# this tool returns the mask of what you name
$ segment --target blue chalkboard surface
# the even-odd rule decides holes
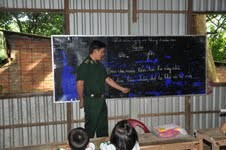
[[[51,37],[52,43],[54,70],[54,93],[55,101],[75,101],[79,98],[76,92],[76,69],[87,56],[90,43],[94,40],[99,40],[103,42],[107,45],[105,57],[102,62],[105,66],[110,77],[114,79],[119,84],[130,88],[131,90],[129,94],[124,94],[106,85],[106,98],[113,98],[140,97],[163,96],[187,95],[206,94],[206,36],[73,36],[69,35],[61,36],[55,35]]]

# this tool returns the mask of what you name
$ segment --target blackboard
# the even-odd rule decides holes
[[[99,40],[107,44],[105,57],[102,62],[105,66],[110,77],[114,79],[119,84],[130,88],[131,90],[129,94],[124,94],[106,85],[106,98],[121,98],[144,97],[164,96],[187,95],[206,94],[206,36],[70,36],[72,35],[59,36],[55,35],[51,37],[52,44],[54,71],[54,93],[55,101],[75,101],[79,98],[76,92],[76,69],[81,62],[88,56],[88,50],[90,43],[94,40]]]

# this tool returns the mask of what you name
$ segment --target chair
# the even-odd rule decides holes
[[[146,127],[146,125],[138,120],[134,119],[128,119],[129,124],[135,128],[137,126],[138,126],[143,129],[144,132],[146,133],[150,133],[149,129]]]

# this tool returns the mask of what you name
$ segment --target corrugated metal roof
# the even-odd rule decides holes
[[[40,9],[64,9],[64,0],[1,0],[0,3],[0,7],[5,8],[9,8]],[[70,9],[128,9],[127,1],[125,0],[99,0],[95,1],[91,0],[69,0]],[[138,5],[138,9],[149,10],[187,10],[188,8],[188,0],[137,0]],[[204,12],[208,11],[212,12],[216,11],[217,12],[226,11],[226,0],[193,0],[193,11]]]
[[[63,9],[64,7],[64,0],[1,0],[0,5],[1,7],[6,8],[20,8],[27,9],[25,8],[30,9]]]
[[[226,0],[193,0],[193,11],[202,12],[225,12],[226,10]]]

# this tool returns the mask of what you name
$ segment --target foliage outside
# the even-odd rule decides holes
[[[43,12],[0,12],[0,29],[2,29],[10,31],[33,34],[45,36],[50,36],[54,34],[56,35],[61,34],[63,34],[64,25],[63,14],[58,14]]]
[[[207,33],[208,43],[212,51],[212,53],[214,61],[219,62],[226,63],[226,14],[222,14],[224,15],[207,15]]]
[[[0,30],[4,30],[18,32],[23,33],[34,34],[44,36],[49,36],[54,35],[63,34],[64,30],[64,21],[63,14],[58,14],[42,12],[0,12]],[[0,67],[6,63],[6,58],[7,60],[5,41],[3,33],[1,31],[0,38]]]
[[[48,36],[62,34],[64,33],[63,28],[64,30],[64,21],[63,14],[58,14],[43,12],[0,12],[0,29],[24,33],[40,35]],[[214,61],[222,62],[226,62],[226,15],[224,14],[222,15],[207,15],[207,31],[208,43],[212,51],[212,53]],[[1,62],[3,58],[4,60],[5,55],[4,54],[0,54],[0,60]]]
[[[0,68],[3,64],[4,66],[4,64],[7,60],[8,57],[6,51],[6,46],[4,45],[6,45],[4,36],[3,32],[0,31]],[[1,90],[1,86],[0,88]]]

